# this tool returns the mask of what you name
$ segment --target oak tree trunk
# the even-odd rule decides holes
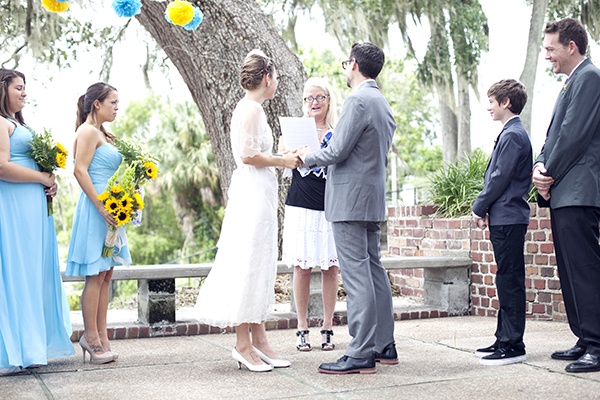
[[[278,116],[301,116],[302,89],[306,76],[301,62],[288,48],[268,17],[264,14],[255,1],[239,0],[194,0],[190,2],[202,10],[205,18],[197,30],[189,31],[167,22],[164,15],[168,1],[142,0],[143,12],[136,16],[143,27],[150,33],[179,71],[201,113],[212,147],[220,174],[220,183],[225,199],[235,165],[232,155],[229,135],[231,115],[237,103],[244,94],[239,84],[239,69],[247,53],[254,48],[260,49],[274,60],[279,78],[279,87],[274,99],[263,104],[275,138],[275,146],[280,133]]]
[[[539,57],[540,47],[548,0],[533,0],[532,11],[529,30],[527,50],[524,67],[520,77],[520,81],[526,88],[528,96],[528,100],[520,116],[523,124],[527,132],[531,135],[532,107],[534,92],[534,88]]]

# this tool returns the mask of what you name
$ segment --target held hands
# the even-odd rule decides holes
[[[546,176],[547,171],[543,164],[539,163],[534,166],[532,174],[533,183],[541,197],[546,200],[550,199],[550,188],[554,182],[554,179],[550,176]]]
[[[284,164],[283,166],[290,169],[294,169],[300,166],[301,166],[301,160],[295,150],[294,151],[290,151],[286,152],[281,156],[283,160]]]

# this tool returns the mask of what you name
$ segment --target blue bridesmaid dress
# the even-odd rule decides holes
[[[76,207],[65,275],[70,276],[92,276],[108,270],[115,265],[131,265],[131,259],[127,244],[127,238],[124,227],[118,227],[117,240],[112,257],[102,257],[102,250],[107,230],[107,223],[85,193],[82,191]],[[105,189],[108,181],[119,167],[122,157],[114,145],[107,143],[97,148],[88,169],[92,182],[98,194],[102,193]]]
[[[53,217],[48,215],[46,198],[43,185],[36,183],[19,183],[0,180],[0,370],[7,370],[35,365],[46,365],[48,359],[68,357],[76,353],[70,339],[71,329],[69,307],[61,280],[56,236]],[[10,161],[28,168],[39,170],[33,158],[27,153],[31,151],[29,141],[33,138],[29,129],[9,120],[17,126],[10,138]]]

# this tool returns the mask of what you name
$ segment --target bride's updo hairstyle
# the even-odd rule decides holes
[[[246,90],[254,90],[260,85],[265,75],[273,76],[272,75],[275,69],[274,62],[260,50],[255,49],[250,51],[244,60],[240,73],[240,85]]]

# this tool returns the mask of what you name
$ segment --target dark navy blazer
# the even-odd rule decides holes
[[[489,213],[489,225],[506,225],[529,224],[530,210],[526,197],[531,187],[532,149],[529,137],[518,116],[506,122],[497,140],[484,176],[484,188],[475,201],[472,208],[474,213],[481,217]]]

